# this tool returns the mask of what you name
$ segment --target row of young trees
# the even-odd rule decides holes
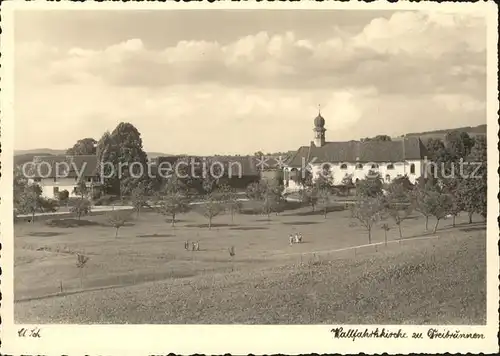
[[[402,223],[415,211],[425,217],[425,230],[428,230],[428,222],[430,217],[434,217],[436,221],[432,231],[437,232],[440,221],[447,216],[451,216],[455,227],[455,218],[462,212],[467,212],[471,224],[474,213],[486,218],[487,206],[487,174],[486,155],[487,151],[486,140],[484,136],[479,136],[473,139],[465,133],[452,133],[443,141],[434,139],[429,141],[428,150],[433,162],[425,176],[418,179],[414,186],[406,177],[397,178],[388,185],[383,184],[381,177],[374,174],[357,184],[357,195],[354,203],[351,207],[352,215],[368,232],[369,243],[371,243],[372,230],[376,223],[391,218],[398,228],[400,237],[402,237]]]
[[[154,203],[160,213],[169,217],[173,227],[175,223],[176,218],[179,214],[184,213],[197,206],[197,210],[201,212],[208,220],[208,228],[210,229],[212,225],[212,219],[219,215],[227,213],[231,215],[231,222],[234,223],[234,218],[235,214],[241,211],[242,206],[241,197],[234,188],[226,184],[217,184],[220,182],[213,182],[209,176],[204,181],[204,195],[191,194],[189,189],[185,182],[174,176],[172,176],[155,196]],[[270,217],[271,213],[277,213],[281,210],[283,186],[281,181],[275,179],[270,180],[263,180],[259,182],[251,183],[247,188],[246,197],[251,200],[258,203],[260,207],[260,212]],[[133,199],[139,204],[141,199]]]

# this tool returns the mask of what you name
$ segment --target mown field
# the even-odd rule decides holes
[[[466,224],[467,217],[459,217],[455,228],[451,228],[451,220],[444,220],[436,236],[425,236],[423,219],[415,215],[403,224],[404,240],[399,244],[397,227],[388,232],[388,245],[384,245],[384,231],[376,226],[373,236],[374,246],[350,248],[368,243],[366,231],[353,225],[348,211],[331,212],[325,220],[321,214],[311,214],[309,207],[284,212],[268,220],[265,216],[245,214],[235,215],[233,224],[229,215],[214,218],[212,230],[207,229],[207,220],[195,211],[180,216],[174,228],[162,216],[147,211],[124,226],[116,239],[114,229],[105,225],[106,215],[85,216],[83,227],[55,227],[42,220],[33,224],[21,223],[15,225],[15,321],[23,323],[334,323],[383,323],[476,324],[485,322],[485,223]],[[289,246],[288,235],[297,231],[304,235],[304,243]],[[89,259],[84,269],[76,268],[77,253],[87,255]],[[199,241],[200,251],[186,251],[183,244],[187,241]],[[235,249],[235,256],[231,257],[227,250],[232,245]]]

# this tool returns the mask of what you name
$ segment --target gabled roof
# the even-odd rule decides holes
[[[98,161],[96,155],[77,155],[75,156],[61,155],[55,156],[35,156],[32,162],[27,167],[27,173],[34,178],[53,178],[57,176],[61,177],[70,178],[78,177],[78,173],[83,177],[92,177],[97,175],[98,171]],[[64,164],[65,162],[68,166],[69,170],[65,171],[66,166]]]
[[[169,162],[173,166],[179,161],[185,161],[189,163],[191,160],[200,163],[196,166],[202,168],[201,163],[205,161],[208,169],[211,163],[209,162],[219,162],[224,168],[224,172],[229,172],[229,168],[231,168],[231,174],[233,178],[240,175],[240,166],[241,168],[241,176],[255,176],[259,175],[259,168],[257,165],[257,160],[252,156],[180,156],[169,156],[163,157],[157,157],[156,164],[159,165],[163,162]]]
[[[310,146],[301,146],[288,164],[290,167],[302,167],[303,163],[303,158],[306,163],[312,160],[317,163],[330,162],[334,163],[343,162],[400,162],[404,160],[414,160],[423,159],[427,154],[426,148],[418,137],[405,138],[405,139],[390,141],[368,141],[364,142],[358,141],[336,142],[327,142],[323,147],[316,147],[312,142]]]
[[[214,162],[220,162],[224,167],[224,171],[228,173],[230,168],[232,177],[237,177],[238,175],[245,176],[255,176],[259,175],[259,169],[260,169],[257,165],[257,160],[252,156],[216,156],[212,157],[207,157],[207,160]],[[240,166],[241,168],[241,174],[240,172]]]

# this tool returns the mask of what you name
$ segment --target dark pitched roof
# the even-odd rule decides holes
[[[364,142],[358,141],[336,142],[327,142],[323,147],[316,147],[312,142],[310,146],[301,146],[288,164],[290,167],[301,167],[303,157],[305,162],[309,162],[315,158],[316,163],[329,162],[402,162],[404,159],[409,160],[423,159],[427,154],[425,147],[418,137],[405,138],[403,148],[403,139],[391,141],[368,141]]]
[[[215,157],[208,157],[210,160],[219,162],[224,165],[225,172],[229,172],[229,169],[231,169],[231,173],[233,177],[240,175],[240,166],[241,168],[241,176],[254,176],[259,175],[259,168],[257,165],[257,160],[252,156],[217,156]]]
[[[234,177],[240,174],[240,166],[241,168],[241,176],[254,176],[259,175],[259,170],[256,164],[257,162],[253,156],[177,156],[163,156],[155,158],[157,166],[163,162],[169,162],[173,166],[179,161],[184,161],[191,162],[192,159],[201,164],[197,166],[200,167],[203,161],[207,162],[207,167],[210,168],[210,162],[220,162],[224,168],[224,172],[228,172],[231,167],[231,175]]]
[[[84,177],[89,177],[96,176],[98,172],[98,161],[96,155],[82,155],[76,156],[58,155],[56,156],[36,156],[33,158],[32,165],[27,166],[27,170],[32,177],[43,178],[52,178],[57,176],[72,178],[77,177],[79,172]],[[64,172],[65,166],[63,162],[67,163],[70,171]]]

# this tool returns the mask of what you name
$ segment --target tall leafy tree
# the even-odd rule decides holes
[[[108,187],[112,187],[119,190],[120,196],[129,195],[138,184],[147,180],[147,155],[144,150],[140,133],[135,126],[129,123],[121,122],[110,134],[105,133],[98,144],[98,157],[101,163],[106,162],[111,162],[105,167],[105,171],[113,170],[113,174],[108,180]]]
[[[21,169],[17,167],[14,169],[13,180],[13,186],[14,208],[19,210],[19,206],[21,202],[21,198],[24,191],[28,183],[27,179],[25,178]]]
[[[129,195],[134,187],[136,187],[138,184],[147,180],[147,155],[143,148],[141,136],[138,130],[132,124],[121,122],[112,133],[111,136],[116,145],[118,153],[117,159],[117,163],[128,164],[127,169],[121,171],[120,182],[120,191],[121,195]]]
[[[479,136],[475,139],[475,143],[463,166],[462,175],[462,183],[459,187],[458,191],[458,195],[463,206],[463,210],[467,212],[469,217],[469,223],[472,223],[472,215],[475,213],[480,213],[485,219],[487,210],[487,147],[486,138],[483,136]]]
[[[66,152],[66,154],[71,155],[95,155],[97,152],[97,142],[95,139],[91,138],[83,138],[85,139],[78,140],[73,147],[69,148]]]
[[[467,157],[470,153],[472,148],[474,145],[474,140],[466,131],[456,131],[449,132],[446,136],[445,141],[446,147],[449,151],[453,160],[458,160],[458,159]]]
[[[371,138],[367,137],[360,140],[363,142],[374,141],[392,141],[391,137],[387,135],[377,135],[377,136]]]
[[[116,170],[117,154],[118,151],[114,143],[110,132],[106,131],[102,136],[98,142],[96,151],[98,163],[98,171],[101,177],[105,192],[109,194],[119,195],[119,181]]]
[[[17,200],[17,209],[19,213],[24,214],[31,214],[32,217],[31,222],[34,222],[36,212],[41,211],[41,196],[42,190],[39,185],[35,184],[29,184],[24,187],[19,193]]]
[[[445,150],[446,150],[444,142],[441,139],[437,138],[429,138],[427,141],[426,145],[426,149],[428,154],[428,159],[433,161],[440,160],[445,154]]]

